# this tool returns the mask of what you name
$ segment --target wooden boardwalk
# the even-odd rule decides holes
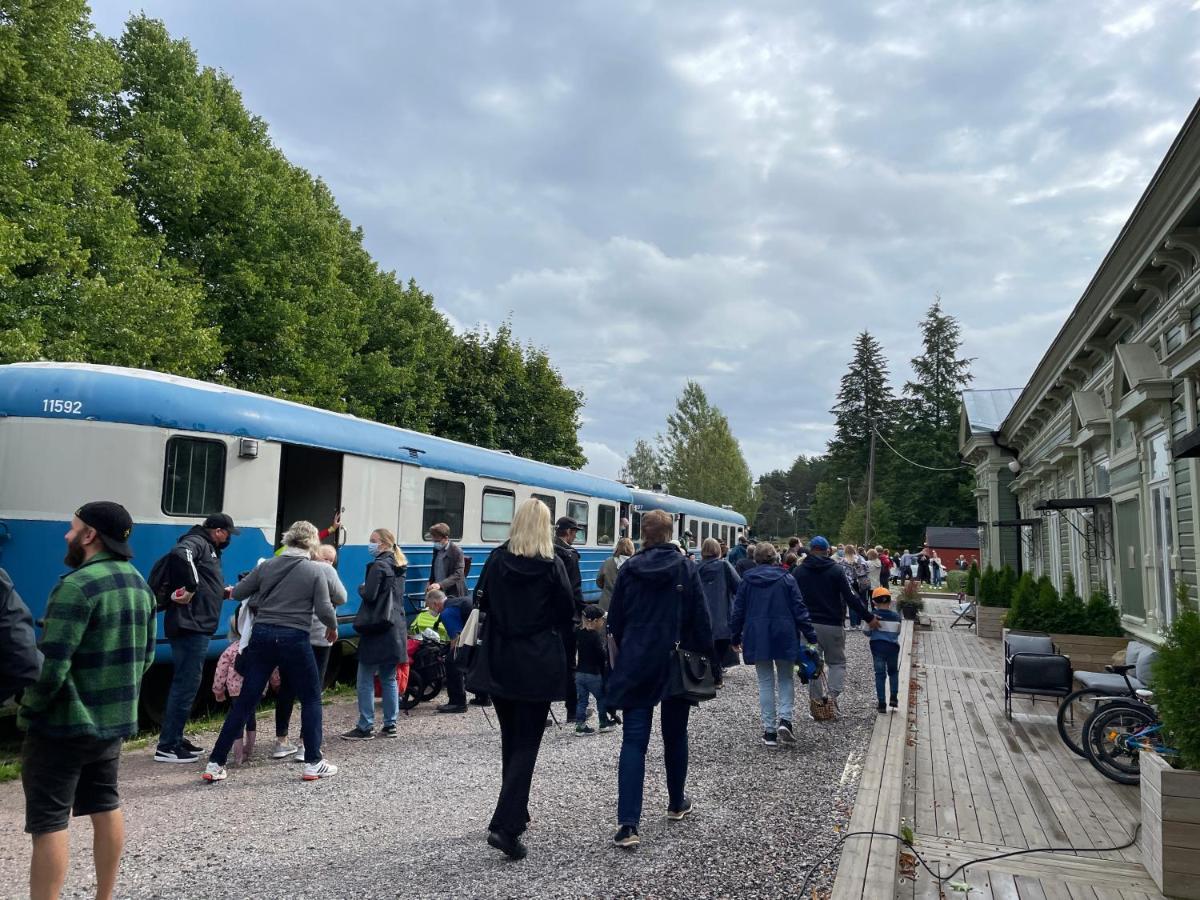
[[[864,827],[893,832],[898,829],[897,815],[914,830],[916,849],[942,877],[969,860],[1016,850],[1043,847],[1104,847],[1123,843],[1131,837],[1140,815],[1139,788],[1112,783],[1064,746],[1056,730],[1053,703],[1015,701],[1013,722],[1004,718],[1001,646],[999,640],[984,640],[962,627],[951,630],[950,602],[938,600],[926,604],[934,625],[931,631],[917,631],[912,642],[910,690],[904,740],[897,748],[893,723],[879,720],[869,753],[877,752],[876,740],[886,741],[887,761],[873,774],[864,770],[850,831]],[[919,866],[913,874],[911,855],[896,864],[897,842],[891,841],[890,860],[880,839],[851,838],[844,849],[833,894],[835,899],[896,897],[905,900],[959,896],[979,900],[1139,900],[1162,897],[1143,868],[1137,844],[1123,851],[1079,854],[1068,852],[1030,854],[972,866],[952,879],[970,885],[969,893],[942,887]],[[903,753],[902,765],[891,755]],[[890,879],[891,891],[880,879]]]

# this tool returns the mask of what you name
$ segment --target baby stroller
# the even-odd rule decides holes
[[[445,667],[449,644],[441,640],[432,629],[427,629],[418,635],[408,637],[409,674],[407,687],[400,699],[400,709],[409,710],[421,703],[432,700],[440,693],[445,681],[446,671]]]

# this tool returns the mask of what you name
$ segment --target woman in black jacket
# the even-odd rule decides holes
[[[489,826],[488,843],[514,859],[523,859],[528,851],[519,838],[529,823],[528,802],[532,777],[551,702],[565,700],[567,675],[566,638],[572,637],[573,593],[563,561],[555,556],[549,508],[539,500],[529,498],[515,511],[509,540],[491,552],[476,587],[474,601],[483,616],[482,641],[467,673],[467,689],[491,696],[501,726],[502,783],[499,797]]]
[[[358,589],[362,605],[353,625],[359,636],[357,678],[359,717],[356,727],[340,735],[346,740],[369,740],[374,738],[374,680],[377,674],[381,683],[383,723],[378,736],[395,739],[399,705],[397,667],[407,661],[407,629],[404,614],[404,593],[408,560],[396,544],[395,534],[384,527],[371,532],[368,545],[372,559],[367,568],[364,582]]]

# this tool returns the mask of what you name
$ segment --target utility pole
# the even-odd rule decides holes
[[[872,426],[870,441],[868,465],[867,482],[866,507],[864,513],[864,543],[870,546],[871,542],[871,517],[873,497],[873,486],[875,459],[876,435],[875,428]]]

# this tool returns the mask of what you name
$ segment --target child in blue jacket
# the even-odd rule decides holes
[[[871,596],[874,606],[874,611],[880,622],[880,628],[868,632],[874,666],[875,684],[878,702],[877,709],[879,713],[887,713],[889,704],[885,701],[885,681],[890,681],[890,707],[895,710],[898,706],[898,666],[900,650],[900,639],[901,617],[891,608],[892,600],[890,590],[884,586],[874,589]]]

